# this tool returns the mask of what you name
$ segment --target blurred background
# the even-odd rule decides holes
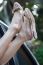
[[[0,20],[1,20],[9,26],[10,22],[11,24],[12,15],[13,17],[12,12],[13,5],[15,1],[19,2],[23,7],[23,8],[27,8],[26,7],[30,9],[35,18],[36,28],[38,38],[33,40],[31,44],[31,41],[30,44],[27,42],[26,41],[28,48],[29,46],[31,50],[36,57],[40,64],[41,65],[43,65],[43,0],[0,0]]]

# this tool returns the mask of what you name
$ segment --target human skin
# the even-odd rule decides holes
[[[22,46],[23,42],[24,42],[28,40],[32,39],[32,35],[31,26],[29,23],[29,20],[27,16],[26,18],[27,13],[25,12],[26,13],[24,17],[24,22],[20,31],[18,35],[9,45],[8,49],[7,50],[0,61],[1,65],[5,64],[14,56],[15,56],[16,53],[21,46]],[[30,18],[31,18],[31,17],[30,16]]]
[[[0,60],[1,58],[7,49],[8,48],[8,44],[12,41],[13,37],[17,34],[15,33],[18,33],[21,28],[22,23],[23,19],[22,21],[22,16],[19,12],[15,12],[13,17],[12,20],[12,21],[7,31],[4,35],[0,40],[0,44],[1,42],[0,47]],[[20,24],[21,22],[21,26]]]
[[[0,47],[0,58],[1,60],[3,56],[8,48],[8,47],[12,40],[15,35],[16,37],[16,33],[18,33],[20,31],[23,21],[22,17],[23,18],[22,16],[24,15],[20,13],[20,10],[19,10],[15,12],[12,19],[11,24],[10,23],[9,27],[7,31],[0,40],[0,44],[1,42]],[[20,6],[21,6],[21,5],[20,4]],[[16,9],[16,6],[15,7]],[[0,63],[1,63],[1,62],[0,61]]]
[[[25,42],[25,41],[32,39],[32,30],[31,30],[31,26],[32,24],[31,25],[29,24],[29,17],[32,18],[31,20],[33,21],[32,15],[30,14],[30,16],[28,16],[29,13],[27,14],[28,10],[27,10],[27,12],[25,10],[24,23],[23,23],[22,27],[18,35],[12,42],[10,42],[8,49],[6,51],[0,61],[0,65],[6,64],[16,53],[20,47],[22,46],[23,42]],[[13,22],[14,20],[16,21],[16,14],[18,19],[19,19],[19,21],[22,21],[20,18],[18,18],[18,15],[17,15],[18,13],[17,12],[15,13],[15,19],[13,19]],[[11,27],[9,27],[9,30],[12,30],[12,31],[10,31],[10,34],[11,32],[14,32],[15,27],[12,29],[12,26]],[[19,29],[20,29],[21,25],[20,25]],[[22,18],[20,14],[20,17]],[[17,20],[17,23],[18,23],[18,20]],[[18,28],[17,26],[16,28]],[[15,22],[16,23],[16,22]],[[15,26],[15,25],[14,26]],[[17,30],[17,29],[16,30]]]
[[[33,34],[33,36],[36,40],[37,39],[37,35],[36,28],[35,19],[33,15],[30,10],[31,9],[25,8],[25,14],[24,14],[30,21],[31,30]]]
[[[31,31],[29,25],[29,21],[24,15],[24,22],[20,31],[17,37],[10,43],[8,48],[6,52],[2,58],[0,62],[2,64],[0,65],[5,64],[14,56],[15,56],[15,55],[18,50],[22,45],[25,41],[32,39],[32,36]]]

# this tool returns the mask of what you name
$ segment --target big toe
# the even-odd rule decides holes
[[[17,10],[23,10],[23,7],[17,2],[15,2],[13,8],[12,12],[13,12]]]

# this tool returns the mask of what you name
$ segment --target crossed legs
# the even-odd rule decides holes
[[[2,65],[7,63],[16,53],[23,43],[24,42],[30,39],[32,39],[33,35],[32,37],[31,25],[28,23],[30,22],[28,18],[29,17],[27,13],[28,12],[26,8],[26,11],[24,12],[25,16],[23,17],[22,16],[24,15],[22,14],[21,14],[18,12],[15,13],[13,17],[11,25],[10,25],[8,30],[4,36],[2,38],[0,48],[0,55],[1,53],[0,60],[0,64]],[[12,41],[12,39],[16,34],[17,32],[18,34],[15,39]],[[24,18],[24,22],[23,19],[21,19]],[[26,13],[27,14],[25,14],[25,13]],[[31,14],[30,13],[30,15],[31,15]],[[28,17],[27,18],[27,16],[28,16]],[[30,17],[31,19],[31,16]],[[18,32],[19,32],[20,33],[18,33]],[[4,38],[4,39],[3,40],[3,38]]]

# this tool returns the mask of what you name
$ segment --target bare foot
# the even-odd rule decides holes
[[[18,33],[21,28],[23,21],[23,14],[19,11],[22,10],[23,10],[21,5],[19,3],[15,2],[13,7],[13,11],[14,17],[13,15],[12,21],[9,27],[11,29],[15,30],[15,28]]]
[[[27,41],[28,40],[32,39],[32,34],[29,23],[29,21],[24,15],[24,22],[22,26],[22,28],[19,34],[23,40]]]
[[[37,35],[35,25],[35,20],[32,14],[28,8],[25,8],[24,15],[24,22],[22,26],[21,32],[19,33],[22,39],[24,39],[26,41],[32,39],[34,35],[36,38]]]
[[[35,19],[31,12],[28,8],[25,8],[25,13],[24,13],[26,17],[31,21],[29,21],[31,28],[31,30],[33,34],[33,37],[37,39],[37,34],[36,30]]]

